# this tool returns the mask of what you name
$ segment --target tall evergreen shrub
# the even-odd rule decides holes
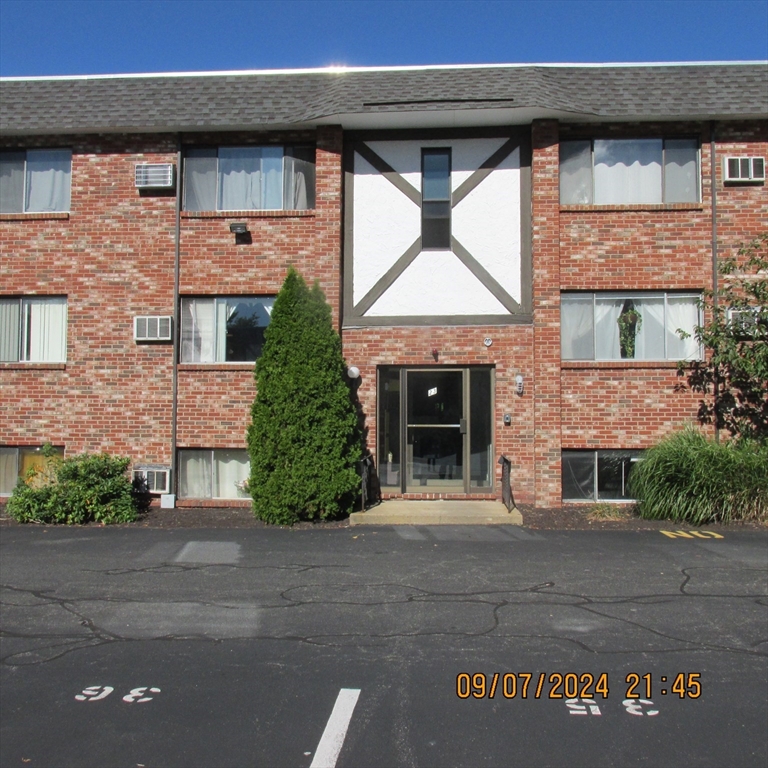
[[[303,278],[291,267],[274,305],[262,355],[257,361],[255,371],[257,394],[252,407],[252,420],[247,434],[251,465],[249,485],[255,515],[268,523],[289,525],[301,520],[332,518],[351,511],[358,489],[357,463],[360,458],[361,447],[356,410],[346,376],[346,368],[341,351],[341,340],[332,325],[331,311],[319,286],[309,289]]]

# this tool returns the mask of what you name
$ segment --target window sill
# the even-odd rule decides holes
[[[572,370],[585,369],[669,369],[677,369],[679,361],[671,360],[602,360],[598,361],[590,360],[585,361],[569,360],[561,360],[561,369],[568,369]],[[681,361],[684,362],[693,362],[691,361]]]
[[[704,210],[705,206],[700,203],[680,203],[658,204],[609,204],[587,205],[560,205],[560,212],[610,212],[653,211],[699,211]]]
[[[4,213],[0,214],[0,221],[10,221],[65,220],[70,219],[70,212],[18,212],[14,213]]]
[[[241,371],[245,370],[249,371],[253,371],[255,365],[255,361],[251,362],[245,362],[193,363],[178,363],[178,371]]]
[[[0,370],[66,370],[66,363],[64,362],[57,363],[35,362],[0,362]]]
[[[181,219],[234,219],[285,218],[310,218],[315,216],[315,209],[308,209],[306,210],[256,210],[234,211],[181,211]]]

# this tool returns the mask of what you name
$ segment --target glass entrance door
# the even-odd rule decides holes
[[[422,493],[463,493],[491,489],[494,483],[493,440],[493,371],[490,367],[413,369],[383,366],[378,370],[378,398],[377,447],[379,480],[383,490]]]
[[[464,491],[465,424],[463,372],[459,370],[434,370],[406,371],[406,433],[407,447],[406,470],[406,491]]]

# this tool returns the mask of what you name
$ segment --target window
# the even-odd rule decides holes
[[[315,208],[315,152],[313,147],[252,146],[245,147],[196,148],[187,150],[184,166],[184,208],[189,211],[294,210]]]
[[[275,297],[232,297],[217,298],[181,298],[181,362],[253,362],[260,356],[264,342],[264,332],[269,322]]]
[[[192,498],[196,499],[213,498],[231,499],[242,498],[249,498],[246,487],[250,472],[248,451],[235,449],[199,450],[179,450],[179,494],[181,498]]]
[[[633,468],[637,462],[642,460],[640,451],[600,450],[596,451],[562,451],[562,501],[581,501],[585,500],[624,501],[632,500],[628,488],[628,481]]]
[[[65,212],[70,210],[71,151],[58,149],[38,150],[0,152],[0,213],[37,212]]]
[[[422,149],[422,249],[451,249],[451,149]]]
[[[694,203],[699,201],[698,141],[694,139],[651,139],[605,140],[563,141],[560,146],[560,204],[635,204]]]
[[[0,362],[66,362],[67,310],[67,297],[26,298],[0,299]]]
[[[51,456],[44,456],[42,447],[14,447],[0,446],[0,496],[6,496],[11,494],[16,486],[19,479],[24,479],[29,469],[34,468],[39,471],[43,471],[53,457],[63,457],[63,448],[59,447],[53,448]]]
[[[693,335],[695,326],[700,325],[699,298],[698,294],[652,293],[585,293],[581,294],[561,294],[561,355],[563,360],[673,360],[696,359],[700,356],[700,348]],[[678,328],[691,335],[683,340],[678,333]]]

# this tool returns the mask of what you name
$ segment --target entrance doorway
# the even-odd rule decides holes
[[[378,463],[381,488],[410,493],[468,493],[472,491],[492,489],[493,483],[493,445],[492,416],[493,368],[405,368],[383,367],[379,369],[378,396]]]

